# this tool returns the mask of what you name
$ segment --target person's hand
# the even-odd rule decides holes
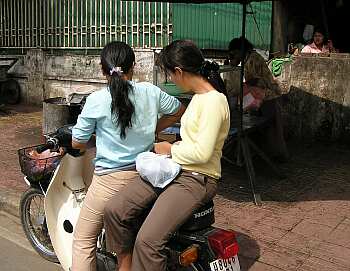
[[[155,143],[154,146],[154,152],[158,154],[164,154],[168,155],[171,154],[171,150],[172,144],[168,143],[170,142],[162,141],[164,142]]]

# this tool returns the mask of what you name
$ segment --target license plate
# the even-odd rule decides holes
[[[240,271],[240,267],[239,262],[237,255],[233,257],[228,259],[218,259],[210,263],[210,267],[211,271]]]

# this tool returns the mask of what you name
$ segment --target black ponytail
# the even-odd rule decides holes
[[[192,41],[188,40],[178,40],[173,42],[164,48],[161,53],[159,59],[159,63],[164,71],[169,71],[174,72],[176,67],[178,67],[187,72],[195,74],[198,74],[207,79],[210,84],[218,91],[222,93],[227,94],[225,86],[223,81],[219,73],[219,66],[216,62],[205,61],[203,56],[200,50]]]
[[[116,41],[108,44],[104,47],[101,53],[101,62],[103,73],[109,77],[108,84],[110,92],[112,98],[111,109],[112,118],[116,125],[120,127],[120,137],[124,139],[126,136],[126,129],[132,127],[132,118],[135,111],[135,108],[129,97],[129,94],[133,89],[130,83],[126,80],[122,78],[123,74],[127,74],[133,66],[135,59],[134,53],[130,46],[123,42]]]
[[[132,127],[132,117],[134,113],[135,109],[132,103],[129,98],[129,94],[133,89],[129,82],[121,78],[121,76],[113,74],[109,83],[109,87],[112,98],[111,110],[114,120],[118,126],[119,125],[121,131],[120,134],[121,138],[126,138],[126,129]]]
[[[219,66],[216,62],[204,61],[200,69],[200,74],[207,79],[212,86],[217,90],[227,96],[227,91],[224,83],[219,73]]]

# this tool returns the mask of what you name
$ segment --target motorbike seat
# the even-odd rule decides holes
[[[210,226],[215,222],[214,211],[214,204],[212,200],[207,203],[198,209],[194,211],[190,218],[181,226],[180,231],[195,231],[200,230],[206,228]]]

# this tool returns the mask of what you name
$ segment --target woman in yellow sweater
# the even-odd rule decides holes
[[[165,271],[167,258],[164,252],[164,247],[170,236],[174,232],[189,218],[193,211],[213,198],[216,194],[217,182],[221,175],[221,168],[220,161],[224,142],[229,130],[230,122],[229,108],[225,94],[225,88],[218,72],[218,65],[204,60],[202,53],[192,41],[180,40],[172,43],[164,48],[160,56],[161,66],[175,84],[186,92],[191,92],[195,93],[189,105],[181,119],[180,135],[182,140],[174,144],[166,142],[155,143],[154,149],[156,153],[171,155],[173,160],[182,166],[182,171],[171,183],[159,192],[148,183],[142,180],[133,182],[127,185],[123,191],[109,201],[105,209],[105,226],[107,233],[108,249],[118,254],[119,271],[131,270],[136,271]],[[146,208],[150,208],[154,204],[152,209],[137,234],[136,219]]]

